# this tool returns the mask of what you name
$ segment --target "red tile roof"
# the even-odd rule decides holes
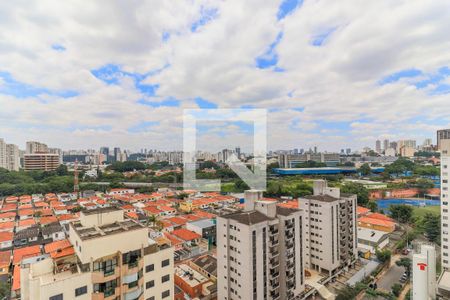
[[[17,266],[14,266],[13,274],[13,278],[12,291],[15,291],[20,289],[20,266],[16,265]]]
[[[15,212],[8,212],[4,213],[1,213],[0,216],[1,219],[6,218],[15,218],[16,214]]]
[[[35,220],[32,218],[29,219],[21,220],[18,222],[18,226],[21,227],[27,226],[31,226],[36,224]]]
[[[30,246],[22,248],[16,249],[14,249],[13,259],[13,263],[14,265],[18,264],[23,260],[21,259],[37,256],[41,254],[40,246],[38,245],[33,245],[35,246]]]
[[[0,251],[0,267],[2,267],[9,266],[9,265],[11,261],[11,251],[9,250],[7,251]]]
[[[182,228],[183,229],[178,229],[173,231],[172,234],[179,238],[180,238],[185,241],[190,241],[201,238],[202,237],[198,234],[189,230]]]
[[[0,223],[0,230],[5,229],[10,229],[14,228],[15,224],[15,222],[14,221],[10,221],[8,222],[4,222]]]
[[[165,219],[177,225],[184,225],[186,224],[188,220],[184,219],[186,218],[178,217],[173,217]]]
[[[43,225],[52,223],[57,222],[58,222],[58,219],[54,216],[44,216],[46,217],[41,217],[39,221],[39,223]]]
[[[50,253],[59,250],[71,247],[73,247],[68,239],[63,239],[65,240],[56,241],[45,245],[44,248],[45,253]]]
[[[357,206],[357,213],[358,215],[363,214],[363,215],[368,213],[369,211],[370,213],[370,209],[360,206]]]
[[[12,241],[13,239],[13,233],[8,231],[3,231],[5,232],[0,232],[0,242]]]

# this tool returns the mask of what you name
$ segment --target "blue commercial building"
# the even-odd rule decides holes
[[[273,168],[273,172],[279,175],[288,175],[286,176],[293,175],[337,175],[341,174],[345,175],[350,174],[354,174],[358,173],[357,168],[351,167],[321,167],[319,168]],[[373,173],[381,173],[384,171],[384,167],[371,168]]]

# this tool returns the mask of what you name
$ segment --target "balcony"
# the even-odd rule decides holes
[[[140,299],[140,298],[143,294],[143,288],[139,288],[137,289],[123,294],[123,299],[126,300],[133,300]]]
[[[103,291],[105,292],[94,292],[92,295],[92,300],[111,300],[115,299],[120,292],[118,287],[114,288],[113,288]]]
[[[112,269],[107,270],[103,270],[92,272],[92,283],[102,283],[113,280],[115,278],[119,277],[120,273],[120,269],[117,267]]]
[[[140,270],[143,269],[144,264],[144,260],[141,258],[127,264],[123,264],[122,267],[122,275],[124,276],[136,273]]]
[[[273,257],[271,258],[276,257],[279,255],[279,251],[275,250],[277,251],[270,252],[270,257]]]
[[[270,290],[274,290],[278,288],[280,285],[279,281],[277,280],[270,280]]]

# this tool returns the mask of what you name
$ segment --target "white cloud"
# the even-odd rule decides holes
[[[319,146],[337,150],[345,146],[360,147],[371,143],[365,138],[387,136],[421,138],[434,135],[434,130],[449,123],[450,95],[430,95],[430,89],[416,89],[412,84],[423,78],[404,79],[385,85],[377,84],[382,77],[413,67],[431,75],[450,61],[450,43],[447,30],[450,26],[450,8],[446,0],[428,1],[417,0],[403,1],[305,1],[301,7],[279,22],[276,17],[280,1],[211,1],[129,1],[125,2],[93,1],[88,2],[44,0],[40,1],[3,1],[0,5],[0,72],[7,72],[18,81],[50,90],[76,90],[80,95],[65,99],[49,95],[20,99],[0,93],[0,118],[1,136],[22,146],[27,139],[38,139],[66,148],[97,147],[105,144],[138,149],[145,146],[153,148],[181,148],[181,126],[182,108],[144,106],[136,102],[142,98],[156,102],[172,97],[181,100],[181,107],[196,107],[193,99],[198,96],[224,107],[238,107],[248,105],[279,110],[269,113],[269,148],[278,148]],[[135,87],[131,78],[122,78],[119,85],[106,85],[89,72],[108,64],[120,65],[123,71],[142,74],[169,66],[159,73],[146,78],[145,83],[159,85],[155,97],[143,96]],[[282,39],[274,50],[278,58],[278,65],[284,72],[255,68],[255,58],[265,53],[281,31]],[[201,17],[202,7],[217,9],[217,17],[191,33],[191,25]],[[126,129],[148,121],[160,123],[147,133],[130,133]],[[342,122],[353,123],[349,132],[321,126],[322,122]],[[319,48],[311,45],[312,39],[334,29]],[[62,45],[66,51],[55,51],[51,45]],[[244,143],[244,138],[238,137],[235,144]],[[6,84],[2,78],[0,91]],[[303,111],[291,110],[302,107]]]

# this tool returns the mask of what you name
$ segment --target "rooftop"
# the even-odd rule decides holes
[[[80,221],[75,222],[70,224],[82,240],[86,240],[123,232],[131,230],[139,229],[144,228],[144,226],[130,219],[120,222],[116,222],[96,227],[83,227]]]
[[[187,284],[192,287],[195,287],[208,281],[208,279],[204,276],[187,265],[185,264],[180,264],[182,265],[178,265],[175,269],[175,275],[180,278]]]
[[[228,219],[234,220],[238,222],[246,225],[250,225],[259,223],[272,220],[272,218],[270,218],[264,214],[260,212],[256,211],[240,211],[240,212],[228,214],[221,217]]]
[[[192,260],[192,263],[196,265],[207,272],[208,273],[214,275],[212,276],[217,276],[217,259],[214,257],[210,255],[206,255],[198,257]]]

